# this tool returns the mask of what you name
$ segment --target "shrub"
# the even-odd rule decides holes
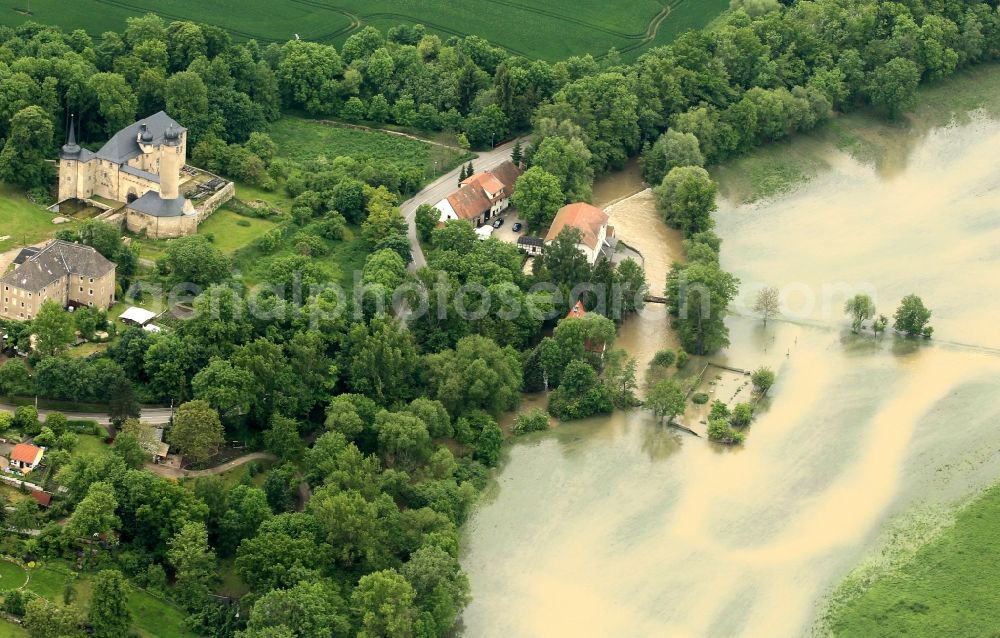
[[[692,395],[691,399],[695,404],[702,405],[708,402],[710,397],[707,393],[700,392]]]
[[[725,402],[717,399],[712,404],[709,419],[722,419],[726,420],[730,418],[731,413]]]
[[[731,422],[734,427],[744,427],[750,424],[753,417],[753,410],[751,404],[743,402],[736,405],[732,411]]]
[[[685,351],[681,350],[677,352],[676,364],[678,369],[684,368],[687,364],[690,357]]]
[[[548,415],[542,409],[536,408],[518,415],[515,419],[513,428],[514,434],[523,434],[534,431],[546,430],[549,426],[549,422]]]
[[[775,379],[775,374],[771,369],[765,366],[762,366],[754,371],[751,376],[751,380],[757,392],[761,394],[765,394],[773,384]]]
[[[251,225],[250,220],[241,219],[236,221],[236,225],[238,226],[245,227],[250,227]]]
[[[730,444],[735,444],[742,443],[745,437],[742,433],[734,431],[726,420],[722,419],[711,419],[708,425],[708,439],[718,442]]]
[[[677,359],[676,353],[669,349],[665,349],[657,352],[654,356],[652,362],[653,365],[661,367],[670,367]]]

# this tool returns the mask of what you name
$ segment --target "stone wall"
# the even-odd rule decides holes
[[[235,186],[233,182],[228,182],[225,186],[196,207],[198,220],[199,224],[235,195]]]
[[[143,234],[152,239],[170,239],[195,234],[199,221],[198,215],[185,215],[173,217],[156,217],[139,213],[130,209],[125,209],[126,215],[126,226],[129,231],[138,234]]]

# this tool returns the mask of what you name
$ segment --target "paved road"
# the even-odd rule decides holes
[[[402,203],[400,209],[408,224],[408,235],[411,249],[412,259],[410,269],[415,270],[426,265],[426,261],[417,237],[415,222],[415,213],[419,205],[426,203],[435,204],[456,189],[458,185],[458,177],[462,167],[458,167],[433,182],[420,191],[412,198]],[[477,173],[492,168],[509,159],[515,142],[511,141],[487,152],[480,153],[477,159],[473,160],[474,169]]]
[[[141,413],[141,419],[143,422],[155,425],[163,425],[169,422],[171,414],[171,408],[144,408]],[[110,425],[110,420],[106,412],[97,413],[83,412],[66,412],[58,411],[63,413],[68,419],[75,420],[93,420],[97,422],[101,425]],[[15,412],[16,406],[4,404],[0,404],[0,411]],[[57,412],[57,410],[39,409],[39,415],[44,416],[52,412]]]

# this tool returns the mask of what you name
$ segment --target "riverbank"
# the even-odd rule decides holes
[[[817,629],[819,635],[867,638],[905,636],[935,638],[939,636],[987,636],[995,634],[1000,611],[1000,598],[996,594],[996,585],[1000,580],[1000,562],[995,559],[1000,553],[1000,483],[992,487],[958,510],[952,522],[946,514],[930,524],[932,534],[926,535],[927,525],[916,526],[894,538],[886,553],[904,552],[915,536],[920,549],[909,553],[905,561],[873,575],[863,567],[851,575],[832,597],[830,609]]]

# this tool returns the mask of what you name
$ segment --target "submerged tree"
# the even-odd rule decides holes
[[[758,291],[752,310],[762,316],[765,327],[769,318],[777,314],[779,310],[779,294],[777,288],[773,287],[764,287]]]
[[[931,315],[931,311],[925,307],[920,297],[911,293],[903,298],[894,316],[894,329],[911,337],[920,336],[929,339],[933,332],[933,328],[927,325]]]
[[[871,319],[875,313],[875,306],[870,296],[863,293],[858,293],[852,298],[846,301],[844,307],[845,312],[851,319],[852,332],[856,334],[860,332],[865,321]]]

